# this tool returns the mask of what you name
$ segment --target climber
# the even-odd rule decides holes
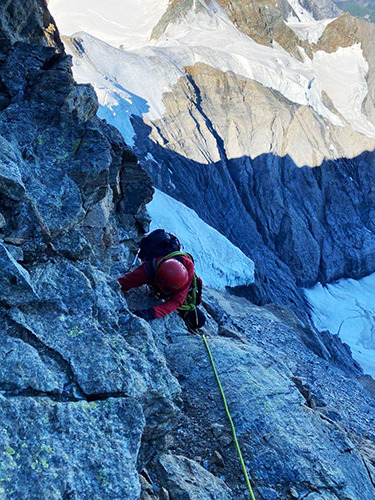
[[[154,307],[133,311],[136,315],[146,320],[154,320],[165,316],[177,310],[185,322],[189,330],[195,332],[205,324],[206,319],[202,311],[196,307],[201,302],[202,280],[195,275],[193,258],[188,254],[180,251],[181,246],[179,240],[173,235],[161,229],[157,229],[142,239],[139,245],[139,257],[144,263],[132,272],[118,279],[122,291],[125,292],[133,288],[147,284],[158,298],[166,299],[163,303]]]

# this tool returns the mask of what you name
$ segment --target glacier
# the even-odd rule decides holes
[[[302,105],[309,106],[335,126],[343,126],[347,123],[355,130],[375,139],[375,128],[363,112],[362,105],[367,93],[366,77],[368,66],[359,45],[342,48],[332,54],[315,53],[311,60],[301,49],[304,60],[300,62],[276,43],[271,47],[259,44],[238,30],[216,2],[211,2],[198,12],[191,11],[177,23],[171,23],[158,39],[151,39],[150,24],[145,27],[143,40],[148,40],[144,46],[137,45],[131,31],[124,30],[121,42],[113,37],[112,24],[122,16],[109,7],[104,14],[107,21],[102,23],[102,32],[96,28],[97,15],[85,13],[84,23],[80,21],[82,14],[82,5],[73,4],[68,15],[60,0],[51,0],[50,7],[63,33],[68,33],[79,39],[84,49],[80,56],[74,58],[74,75],[77,81],[97,83],[87,71],[87,66],[91,67],[89,73],[94,71],[108,78],[107,93],[116,93],[113,83],[144,99],[149,107],[148,111],[141,113],[151,120],[161,118],[165,110],[163,95],[184,75],[183,68],[199,62],[252,79],[267,87],[279,92],[290,101]],[[327,93],[332,101],[340,103],[341,118],[325,106],[322,91]],[[343,95],[352,95],[359,83],[360,91],[350,107],[342,103]],[[139,0],[134,2],[134,15],[141,12],[145,4]],[[163,2],[158,2],[154,22],[162,11]],[[310,20],[312,32],[317,22]],[[130,111],[136,115],[140,111],[135,108]],[[138,28],[141,33],[143,28],[141,23]],[[300,25],[306,29],[306,22]],[[100,98],[103,105],[103,92]],[[82,65],[81,58],[86,64]]]
[[[311,311],[314,324],[318,330],[329,330],[333,335],[337,335],[350,346],[353,357],[361,366],[365,372],[375,378],[375,273],[359,280],[349,279],[341,279],[334,283],[323,285],[319,283],[310,289],[305,289],[304,293],[312,309]]]

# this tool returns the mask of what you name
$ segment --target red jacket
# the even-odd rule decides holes
[[[161,304],[152,308],[154,310],[156,318],[160,318],[171,313],[179,308],[184,303],[190,287],[190,285],[194,275],[194,264],[190,259],[184,256],[180,256],[179,258],[186,269],[187,269],[189,278],[187,285],[183,288],[179,290],[174,290],[169,296],[168,300]],[[146,262],[130,273],[119,279],[118,280],[119,283],[123,292],[125,292],[133,288],[141,286],[145,284],[149,284],[157,287],[157,283],[154,281],[153,276],[149,275],[147,271],[149,263]],[[162,258],[161,257],[155,261],[157,262]]]

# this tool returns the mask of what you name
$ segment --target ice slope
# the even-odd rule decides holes
[[[348,279],[342,279],[335,283],[323,286],[319,283],[314,288],[303,291],[312,308],[312,316],[315,326],[320,330],[328,330],[333,334],[338,334],[342,340],[350,346],[353,357],[362,367],[365,373],[369,374],[375,378],[375,273],[360,280]]]
[[[104,43],[97,38],[82,32],[78,33],[85,52],[74,61],[74,75],[78,81],[91,81],[97,89],[97,78],[93,75],[94,71],[107,79],[102,83],[99,94],[101,104],[123,101],[122,92],[135,95],[144,100],[148,111],[141,111],[151,120],[161,118],[164,112],[163,93],[170,91],[172,87],[184,73],[183,67],[202,62],[224,71],[232,71],[237,74],[254,80],[279,92],[292,102],[310,106],[319,114],[335,125],[351,124],[352,128],[371,137],[375,137],[375,128],[362,112],[362,104],[367,92],[366,74],[369,68],[359,45],[341,49],[334,54],[316,53],[312,61],[306,56],[302,63],[278,46],[268,47],[257,43],[239,31],[232,23],[223,9],[213,0],[208,4],[196,0],[201,8],[189,12],[175,24],[169,24],[161,37],[142,47],[132,48],[123,51]],[[79,27],[80,8],[75,12],[73,3],[69,14],[71,25],[70,29],[67,15],[61,0],[51,0],[50,4],[59,26],[61,17],[64,21],[60,28],[64,32],[70,33]],[[107,13],[108,23],[103,24],[101,38],[110,43],[114,40],[110,29],[115,14],[109,8]],[[322,98],[323,89],[334,103],[338,105],[345,122],[325,107]],[[88,33],[97,33],[94,14],[91,26],[87,16],[82,26]],[[128,114],[139,114],[138,101],[133,105],[127,100]],[[341,102],[344,95],[355,96],[354,101]],[[143,34],[149,38],[151,22]],[[142,0],[134,0],[134,12]],[[128,37],[126,45],[130,47],[131,41]]]
[[[254,282],[254,265],[252,261],[217,231],[200,219],[194,211],[159,190],[155,190],[153,200],[147,205],[147,209],[152,219],[151,230],[162,228],[177,235],[186,251],[194,255],[197,272],[202,278],[205,284],[218,289],[223,289],[227,286],[235,286],[248,284]]]
[[[314,17],[305,9],[300,4],[298,0],[287,0],[289,4],[292,8],[294,12],[294,17],[293,15],[290,17],[302,23],[309,23],[314,21]]]

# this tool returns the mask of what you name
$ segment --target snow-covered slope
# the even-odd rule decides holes
[[[254,281],[254,263],[226,238],[199,218],[197,213],[159,190],[155,190],[153,200],[147,205],[147,209],[152,219],[151,230],[161,227],[168,231],[178,235],[184,249],[194,256],[197,273],[202,277],[204,284],[219,289],[223,289],[227,286],[236,286],[249,284]]]
[[[369,374],[375,377],[375,273],[360,280],[346,279],[340,280],[336,283],[325,285],[318,284],[313,288],[304,292],[312,308],[312,316],[315,326],[320,330],[329,330],[333,335],[338,334],[342,340],[350,346],[354,358],[362,367],[365,373]]]
[[[208,4],[202,0],[197,0],[176,19],[167,24],[158,39],[150,40],[151,27],[161,15],[166,5],[163,1],[156,2],[153,17],[146,16],[147,23],[137,23],[137,36],[127,29],[125,11],[131,11],[129,23],[133,25],[131,19],[141,18],[143,13],[150,10],[150,0],[132,0],[131,5],[118,12],[113,8],[115,1],[109,2],[108,8],[100,10],[100,31],[97,25],[100,2],[96,2],[82,14],[84,1],[77,5],[71,2],[68,7],[60,0],[51,0],[50,7],[63,33],[70,34],[76,30],[80,31],[74,36],[80,40],[73,50],[75,56],[74,75],[79,82],[89,81],[93,83],[99,95],[100,103],[110,110],[102,114],[124,132],[128,140],[131,134],[128,118],[132,113],[152,122],[162,119],[167,111],[164,101],[165,94],[172,91],[179,80],[185,77],[185,68],[202,62],[223,72],[231,72],[244,78],[254,80],[264,86],[278,92],[291,103],[309,107],[322,120],[321,129],[325,129],[329,124],[341,128],[346,126],[372,140],[375,147],[375,128],[363,111],[363,102],[367,94],[367,79],[368,65],[359,44],[343,48],[330,54],[320,51],[307,56],[300,47],[302,60],[297,59],[283,49],[275,42],[272,47],[257,43],[236,28],[225,11],[213,0]],[[293,29],[315,42],[329,21],[318,23],[301,11],[299,18],[303,20],[299,29],[294,18]],[[235,151],[236,156],[259,155],[270,151],[269,141],[255,149],[243,146]],[[289,154],[294,159],[294,147],[287,143],[271,150],[281,155]],[[359,148],[352,154],[358,154],[373,143],[367,139],[363,145],[359,137],[355,138]],[[328,144],[326,150],[318,158],[331,155],[335,157],[339,148],[330,148]],[[206,158],[214,158],[212,151],[207,151]],[[119,118],[118,112],[124,113],[124,118]],[[138,47],[140,40],[147,44]],[[347,141],[347,136],[338,140]],[[126,50],[119,50],[120,44]]]
[[[317,43],[323,33],[325,29],[334,19],[317,20],[317,21],[311,19],[305,22],[300,21],[293,16],[290,16],[286,24],[294,31],[301,40],[306,40],[310,43]]]

